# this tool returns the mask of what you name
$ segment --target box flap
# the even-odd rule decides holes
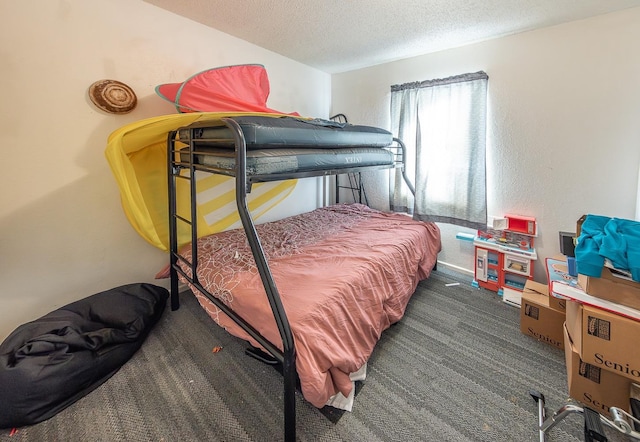
[[[523,304],[526,301],[548,308],[549,308],[549,302],[548,295],[538,292],[539,291],[529,289],[522,292],[522,300]],[[525,287],[526,289],[526,284]]]
[[[527,280],[524,288],[523,293],[531,293],[535,294],[535,293],[547,296],[549,295],[549,288],[547,285],[536,282],[532,280]]]

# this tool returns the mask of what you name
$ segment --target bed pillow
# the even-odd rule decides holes
[[[38,319],[20,326],[11,333],[0,346],[0,428],[9,428],[35,424],[51,417],[95,389],[110,377],[139,349],[149,332],[163,314],[169,292],[164,288],[144,283],[137,283],[114,288],[88,297],[59,308]]]

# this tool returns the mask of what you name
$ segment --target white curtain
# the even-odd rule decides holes
[[[473,228],[486,228],[487,217],[486,200],[486,149],[487,73],[478,72],[441,79],[391,86],[391,112],[392,132],[405,143],[407,150],[406,173],[415,184],[416,192],[415,200],[406,187],[402,185],[400,170],[396,172],[391,184],[391,210],[412,213],[415,219],[448,223]]]

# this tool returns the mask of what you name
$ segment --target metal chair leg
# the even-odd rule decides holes
[[[547,442],[547,436],[548,432],[561,422],[564,418],[571,414],[580,414],[584,416],[585,428],[585,442],[606,442],[607,438],[604,429],[604,425],[626,435],[634,440],[640,440],[640,432],[635,430],[634,426],[640,427],[640,420],[634,416],[619,408],[615,407],[610,407],[611,420],[591,409],[569,404],[564,405],[550,416],[546,416],[545,399],[544,395],[535,390],[530,390],[529,393],[536,402],[538,406],[539,432],[539,438],[540,442]]]
[[[529,393],[536,402],[538,406],[539,431],[540,442],[546,442],[546,433],[542,429],[543,424],[545,423],[546,417],[545,404],[545,400],[544,395],[539,392],[531,389]]]

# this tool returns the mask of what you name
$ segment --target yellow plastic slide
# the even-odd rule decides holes
[[[224,117],[243,115],[257,115],[282,116],[278,114],[242,113],[223,113],[207,112],[166,115],[138,121],[119,128],[109,136],[105,154],[120,190],[122,206],[127,218],[136,231],[149,243],[165,251],[169,249],[168,206],[167,137],[169,132],[192,123],[205,120],[218,121]],[[240,226],[235,200],[235,179],[226,176],[197,172],[198,237]],[[257,218],[287,197],[296,185],[296,180],[254,184],[247,200],[253,217]],[[178,180],[178,213],[189,220],[190,208],[189,188],[187,180]],[[179,223],[178,240],[179,246],[188,242],[192,239],[184,223]]]

